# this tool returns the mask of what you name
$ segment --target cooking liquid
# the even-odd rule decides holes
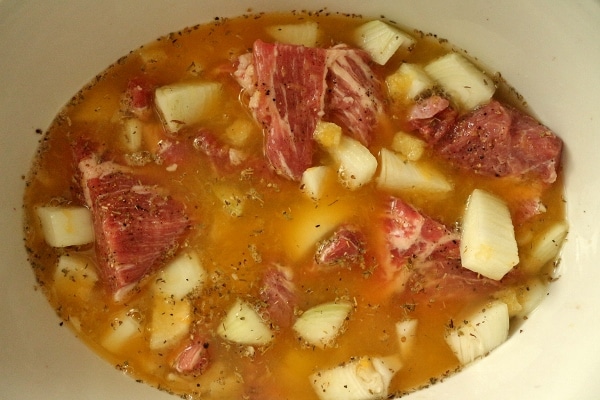
[[[49,247],[44,240],[34,209],[38,205],[78,203],[72,190],[75,166],[71,159],[71,140],[85,133],[122,159],[127,150],[122,139],[123,121],[119,113],[121,97],[130,78],[144,73],[159,85],[194,79],[222,82],[227,98],[217,114],[204,125],[220,136],[232,123],[249,122],[253,132],[244,149],[251,154],[262,154],[262,133],[240,98],[240,88],[230,74],[234,59],[250,50],[255,39],[272,41],[264,26],[309,20],[318,22],[322,32],[318,45],[328,47],[339,42],[354,43],[350,32],[365,20],[357,16],[327,15],[322,12],[247,16],[200,25],[165,36],[121,58],[74,97],[58,116],[44,137],[27,184],[24,200],[26,219],[26,244],[39,284],[61,318],[70,323],[77,335],[108,361],[141,380],[165,390],[197,397],[270,398],[316,399],[308,378],[312,372],[337,365],[359,355],[384,356],[398,351],[395,323],[408,318],[419,319],[415,349],[391,382],[390,393],[403,393],[425,385],[458,369],[459,363],[443,339],[450,321],[469,305],[457,300],[413,303],[388,291],[376,268],[345,268],[317,271],[312,267],[314,251],[311,241],[305,250],[305,231],[317,235],[321,224],[325,235],[331,220],[352,222],[374,231],[387,194],[377,190],[374,183],[352,192],[337,184],[317,203],[302,194],[298,183],[279,178],[267,180],[253,174],[218,176],[203,154],[188,158],[173,171],[152,162],[135,168],[184,203],[194,226],[185,246],[198,252],[209,277],[201,293],[193,299],[193,320],[197,324],[214,330],[236,298],[257,299],[263,269],[275,263],[292,267],[300,301],[297,309],[304,310],[326,301],[345,298],[356,306],[334,347],[323,349],[305,347],[290,328],[275,330],[275,340],[265,348],[244,346],[228,342],[209,331],[212,366],[201,377],[179,377],[171,367],[170,350],[150,350],[148,327],[152,297],[145,288],[152,280],[147,278],[140,292],[122,303],[115,303],[99,281],[86,296],[53,286],[57,257],[66,253],[85,255],[93,266],[95,257],[92,245],[62,249]],[[469,195],[474,188],[483,188],[501,196],[509,203],[530,189],[529,184],[507,179],[491,179],[456,169],[426,152],[425,156],[455,184],[450,194],[403,193],[397,194],[423,212],[452,228],[460,219]],[[433,36],[411,31],[417,42],[412,51],[401,50],[384,66],[374,67],[377,74],[383,78],[396,70],[402,61],[423,63],[449,51],[449,45]],[[561,173],[558,180],[541,198],[548,211],[515,228],[518,238],[533,238],[545,227],[564,218]],[[142,331],[116,353],[104,349],[101,343],[117,316],[125,311],[138,317]],[[395,131],[406,129],[406,104],[393,103],[389,106],[390,114],[380,126],[370,150],[376,155],[382,146],[389,147]],[[144,127],[143,150],[152,153],[166,133],[156,112]],[[245,204],[241,215],[236,215],[214,194],[224,192],[238,194]],[[518,107],[517,98],[500,82],[496,96]],[[538,273],[546,283],[553,269],[551,264]],[[521,260],[527,253],[526,245],[520,249]],[[326,157],[319,152],[314,159]],[[185,130],[177,135],[192,134]]]

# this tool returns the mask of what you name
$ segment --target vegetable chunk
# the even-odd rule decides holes
[[[389,25],[379,20],[373,20],[362,25],[356,29],[355,34],[356,40],[361,48],[368,52],[373,60],[380,65],[384,65],[394,54],[401,46],[410,46],[415,42],[412,37],[396,28]]]
[[[295,45],[302,45],[308,47],[315,47],[316,45],[319,34],[318,24],[313,21],[307,21],[307,22],[296,24],[289,24],[273,25],[266,28],[266,30],[276,41],[283,43]]]
[[[509,210],[505,202],[494,195],[479,189],[472,191],[467,207],[463,217],[463,224],[460,245],[460,251],[462,263],[465,268],[491,279],[499,280],[519,262],[519,255],[513,226]]]
[[[36,209],[38,217],[40,220],[45,240],[50,246],[57,247],[66,247],[86,244],[94,241],[94,231],[91,212],[87,207],[65,207],[43,206]]]
[[[250,304],[238,298],[230,309],[218,328],[217,333],[223,338],[240,344],[253,345],[267,345],[273,338],[273,334],[267,324]]]
[[[433,61],[424,67],[426,73],[439,83],[448,94],[465,110],[470,110],[490,100],[495,91],[495,83],[474,65],[464,57],[457,53],[450,53]]]
[[[467,316],[461,324],[450,329],[444,338],[462,365],[466,365],[478,358],[483,356],[504,342],[508,338],[509,322],[508,306],[502,301],[495,301],[484,306],[484,308]]]
[[[345,301],[339,302],[331,302],[322,304],[311,308],[303,313],[294,323],[293,328],[299,335],[304,340],[309,344],[317,347],[324,348],[332,345],[335,338],[340,334],[344,324],[352,308],[352,304]]]
[[[381,399],[387,396],[388,388],[390,381],[397,371],[402,368],[399,360],[392,358],[361,357],[352,359],[348,362],[337,367],[331,369],[319,371],[310,376],[311,383],[319,399],[324,400],[360,400]]]
[[[380,173],[377,179],[377,184],[378,188],[391,191],[414,190],[418,190],[443,193],[452,190],[453,186],[443,174],[429,166],[405,159],[401,156],[385,148],[380,151],[381,164]]]
[[[220,83],[212,82],[184,82],[164,86],[157,88],[155,92],[155,102],[162,116],[164,123],[169,131],[176,132],[180,130],[183,126],[190,125],[200,122],[209,116],[217,107],[222,94],[222,88]]]

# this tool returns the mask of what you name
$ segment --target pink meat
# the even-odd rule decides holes
[[[361,261],[365,252],[366,242],[364,234],[356,227],[349,225],[343,225],[334,231],[332,235],[320,243],[315,254],[315,261],[317,265],[328,266],[341,265],[350,266]]]
[[[271,321],[275,324],[282,328],[289,327],[293,323],[294,311],[297,301],[295,285],[292,280],[293,276],[292,269],[278,265],[268,268],[264,273],[261,290],[261,299],[267,304],[267,312]]]
[[[361,50],[351,48],[345,45],[339,45],[327,50],[327,62],[328,72],[327,79],[328,89],[326,101],[326,107],[327,117],[347,129],[352,136],[367,146],[371,143],[374,130],[377,124],[378,116],[382,112],[384,99],[381,82],[371,68],[371,60],[368,54]]]
[[[517,110],[493,100],[491,102],[471,112],[459,119],[451,134],[439,143],[439,151],[446,157],[461,166],[468,166],[478,173],[495,176],[515,176],[532,175],[546,183],[551,183],[555,181],[557,176],[557,168],[560,161],[562,146],[562,142],[554,133],[531,117]]]
[[[138,76],[129,80],[125,91],[122,98],[122,107],[124,112],[143,120],[148,119],[152,112],[154,93],[156,88],[156,84],[146,77],[142,76]]]
[[[96,238],[96,249],[99,271],[104,283],[117,299],[122,298],[140,279],[159,266],[170,257],[183,239],[190,226],[190,222],[185,212],[183,204],[174,199],[155,186],[145,184],[132,172],[124,167],[109,161],[99,162],[94,154],[79,160],[78,165],[81,176],[81,185],[85,200],[92,212]]]
[[[317,123],[323,113],[324,107],[326,67],[325,60],[325,50],[284,44],[269,44],[259,40],[254,43],[252,57],[241,56],[235,76],[251,97],[249,105],[256,119],[263,125],[265,133],[265,156],[275,172],[291,180],[299,181],[305,169],[311,166],[314,147],[312,136]]]
[[[386,258],[382,264],[389,279],[396,291],[409,296],[424,296],[429,299],[447,298],[465,295],[471,292],[487,291],[497,287],[498,283],[492,280],[480,277],[475,273],[462,267],[460,259],[459,244],[459,234],[450,230],[442,224],[429,217],[422,214],[413,207],[398,198],[389,198],[383,218],[383,228]]]
[[[422,137],[430,144],[435,145],[439,140],[447,135],[453,128],[458,114],[450,105],[449,100],[436,95],[434,95],[421,100],[412,107],[409,111],[408,118],[410,126],[415,130],[418,130]]]
[[[189,338],[182,348],[177,350],[177,354],[175,359],[172,364],[174,369],[179,373],[185,375],[200,375],[206,371],[210,365],[211,361],[209,350],[209,343],[205,337],[199,336]]]
[[[456,165],[483,175],[502,177],[532,177],[546,183],[553,183],[556,179],[562,151],[562,141],[549,129],[527,114],[494,100],[456,119],[456,114],[449,105],[446,109],[436,95],[417,103],[408,114],[413,128],[419,131],[423,138],[433,145],[435,150]],[[433,110],[429,115],[426,110]]]

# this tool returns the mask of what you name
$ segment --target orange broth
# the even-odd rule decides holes
[[[316,21],[323,33],[318,45],[328,47],[338,42],[353,43],[351,31],[365,21],[361,17],[322,13],[265,14],[218,20],[175,32],[131,52],[101,74],[78,93],[60,113],[43,138],[24,194],[25,242],[39,284],[60,317],[69,323],[78,336],[104,358],[136,378],[167,391],[196,398],[268,398],[271,392],[278,398],[308,399],[316,398],[307,376],[320,369],[333,367],[359,355],[386,355],[398,350],[395,323],[407,318],[418,319],[417,346],[392,381],[389,392],[401,394],[429,384],[459,369],[459,363],[443,339],[450,321],[469,305],[456,300],[408,305],[382,288],[375,269],[339,268],[317,273],[311,268],[315,244],[309,240],[305,251],[304,232],[320,237],[329,229],[329,220],[343,220],[373,229],[382,199],[390,194],[379,191],[373,182],[353,192],[334,182],[324,199],[316,202],[303,195],[297,183],[278,177],[269,182],[251,173],[220,178],[202,155],[189,159],[173,171],[153,162],[135,167],[184,203],[194,225],[183,248],[196,250],[209,277],[202,290],[192,296],[194,322],[214,328],[237,297],[258,305],[259,281],[266,266],[276,263],[292,267],[299,294],[299,311],[327,301],[346,298],[355,306],[334,346],[321,349],[304,346],[291,329],[275,329],[275,339],[266,347],[240,345],[226,341],[213,332],[210,336],[211,367],[200,376],[180,376],[171,369],[172,348],[153,350],[148,346],[148,324],[153,303],[146,289],[153,277],[144,280],[139,291],[122,302],[115,302],[98,280],[90,292],[78,292],[77,283],[67,288],[54,286],[54,277],[58,256],[69,253],[84,256],[92,267],[95,261],[93,244],[57,249],[46,245],[35,211],[36,206],[52,204],[78,204],[71,191],[76,167],[70,160],[72,136],[85,133],[116,153],[127,153],[122,139],[123,121],[119,113],[120,99],[129,78],[143,72],[161,85],[192,79],[221,82],[227,99],[205,126],[220,135],[234,123],[241,121],[251,126],[251,136],[244,146],[247,153],[262,154],[262,134],[240,97],[240,87],[226,70],[237,57],[249,50],[256,39],[272,41],[264,26],[309,20]],[[485,177],[454,168],[427,151],[423,158],[443,171],[455,189],[446,195],[410,192],[396,193],[419,210],[452,228],[459,223],[468,197],[474,188],[482,188],[503,197],[512,208],[511,200],[530,189],[527,182]],[[561,172],[558,181],[542,195],[547,211],[515,227],[518,243],[528,243],[546,227],[565,218]],[[401,50],[384,66],[376,66],[376,73],[383,78],[396,70],[403,61],[423,63],[451,50],[446,41],[414,31],[416,42],[412,51]],[[116,352],[105,349],[101,342],[121,312],[138,317],[142,331]],[[407,104],[393,103],[388,107],[392,114],[380,125],[370,150],[374,154],[391,142],[394,132],[404,129]],[[145,124],[142,151],[153,153],[165,132],[156,112]],[[237,193],[244,206],[242,215],[232,215],[232,209],[214,193]],[[517,107],[524,107],[498,76],[496,97]],[[546,283],[551,280],[555,260],[534,274]],[[530,277],[526,273],[521,282],[510,285],[524,290]],[[521,259],[527,255],[528,245],[519,247]]]

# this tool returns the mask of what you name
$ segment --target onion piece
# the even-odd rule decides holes
[[[155,287],[157,295],[161,295],[165,299],[181,300],[195,290],[200,290],[206,279],[207,274],[202,265],[198,256],[195,252],[191,251],[180,255],[168,263],[157,275],[155,282]]]
[[[442,87],[461,108],[465,110],[470,110],[489,101],[495,92],[495,84],[489,77],[464,57],[457,53],[453,52],[443,56],[431,62],[424,67],[425,72],[441,85]]]
[[[508,308],[506,304],[498,299],[487,304],[481,309],[467,316],[460,324],[449,329],[445,336],[445,340],[462,365],[468,364],[476,359],[485,355],[508,339],[509,323],[509,317]]]
[[[448,181],[444,175],[429,165],[418,163],[404,159],[401,155],[397,154],[383,147],[380,152],[380,159],[381,166],[379,175],[377,178],[377,186],[381,189],[391,191],[418,190],[430,192],[447,192],[453,189],[452,184]]]
[[[491,279],[499,280],[519,262],[518,250],[513,225],[508,207],[503,200],[483,190],[475,189],[469,198],[466,210],[463,217],[460,250],[462,264],[465,268]]]
[[[265,345],[271,342],[273,338],[273,334],[268,325],[251,305],[241,299],[237,299],[230,309],[225,317],[219,325],[217,332],[222,338],[236,343],[250,345]]]
[[[521,264],[524,271],[531,274],[535,274],[545,265],[552,260],[556,259],[559,253],[563,243],[568,233],[569,227],[567,221],[560,221],[550,226],[537,238],[530,244],[531,248],[528,256]]]
[[[140,336],[142,330],[138,318],[136,318],[135,313],[124,310],[115,316],[111,322],[111,325],[101,339],[100,344],[105,348],[111,352],[116,353],[131,340]]]
[[[334,340],[341,332],[351,310],[353,306],[350,302],[344,301],[334,301],[318,305],[307,310],[296,320],[293,326],[294,331],[306,342],[311,345],[322,348],[332,345]]]
[[[359,47],[366,51],[377,64],[384,65],[388,61],[401,46],[409,47],[414,43],[414,39],[409,35],[394,27],[379,20],[372,20],[358,27],[354,32],[355,39]]]
[[[273,37],[277,41],[283,43],[295,45],[302,45],[308,47],[315,47],[320,33],[317,22],[312,21],[307,21],[303,23],[275,25],[266,27],[267,33]]]
[[[387,397],[389,384],[396,372],[401,369],[402,365],[399,359],[395,357],[378,358],[374,357],[361,357],[352,359],[348,362],[333,368],[319,371],[309,377],[316,394],[320,400],[360,400],[381,399]]]
[[[307,168],[303,173],[301,180],[301,191],[313,200],[317,201],[321,199],[325,193],[327,188],[335,179],[335,172],[328,166],[316,166]]]
[[[350,190],[355,190],[365,185],[370,182],[376,171],[377,167],[377,159],[371,153],[369,149],[356,140],[347,136],[343,135],[340,139],[339,145],[327,149],[338,165],[338,175],[340,182]]]
[[[416,333],[418,325],[418,319],[409,319],[397,322],[395,326],[398,339],[399,348],[399,352],[403,360],[406,360],[411,354],[416,343]]]

